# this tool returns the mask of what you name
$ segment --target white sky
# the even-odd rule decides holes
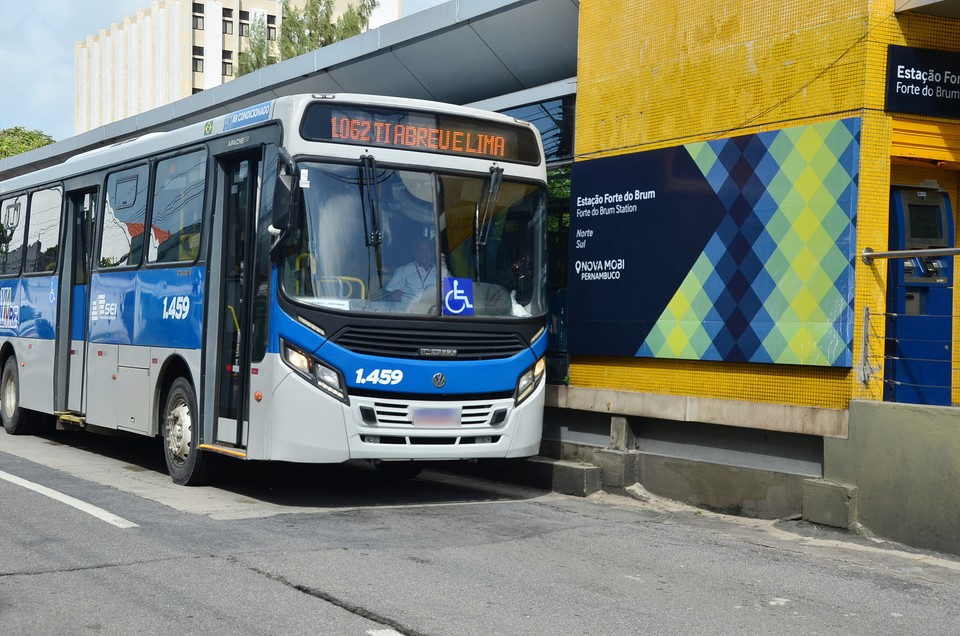
[[[0,100],[0,129],[21,126],[30,130],[39,129],[59,141],[74,135],[74,43],[94,34],[142,8],[149,8],[152,0],[0,0],[0,23],[3,27],[3,35],[0,39],[0,84],[4,92]],[[439,3],[443,0],[402,0],[402,11],[405,16]],[[389,1],[380,0],[385,6]]]

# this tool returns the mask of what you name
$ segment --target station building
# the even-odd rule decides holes
[[[23,170],[135,134],[193,123],[277,95],[301,92],[370,92],[477,105],[531,120],[543,131],[550,169],[550,377],[542,455],[586,465],[585,489],[642,486],[652,492],[721,511],[771,518],[800,513],[812,521],[871,531],[916,545],[958,552],[960,458],[957,295],[953,293],[956,204],[960,178],[960,0],[813,0],[801,3],[719,0],[647,3],[628,0],[453,0],[370,32],[52,146],[0,162],[0,170]]]
[[[698,3],[581,2],[575,158],[572,171],[567,327],[570,384],[554,394],[570,430],[613,414],[612,440],[629,453],[593,459],[616,477],[620,469],[652,490],[717,508],[771,517],[793,509],[817,521],[845,526],[861,523],[888,536],[911,537],[918,531],[931,547],[958,547],[948,528],[957,524],[960,442],[953,405],[959,401],[956,304],[953,285],[954,214],[960,157],[960,3],[905,0],[784,3],[710,0]],[[896,251],[922,249],[941,251],[907,259]],[[913,514],[925,520],[912,529],[896,519]],[[946,525],[928,522],[923,506],[931,506]]]

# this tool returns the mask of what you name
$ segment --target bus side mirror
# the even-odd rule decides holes
[[[295,217],[299,201],[299,183],[297,178],[298,170],[293,160],[287,152],[281,148],[279,152],[277,185],[274,192],[273,219],[272,226],[282,232],[289,228],[291,218]]]

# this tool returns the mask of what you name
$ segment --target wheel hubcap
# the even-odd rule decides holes
[[[3,414],[6,419],[11,419],[16,408],[16,403],[17,399],[15,382],[13,381],[12,377],[8,375],[3,382],[2,396],[0,396],[0,406],[3,410]]]
[[[167,417],[167,443],[169,451],[175,460],[181,463],[185,462],[190,452],[190,444],[192,424],[191,417],[187,404],[181,398],[170,411]]]

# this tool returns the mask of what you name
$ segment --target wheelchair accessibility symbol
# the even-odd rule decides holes
[[[471,279],[459,278],[443,278],[443,315],[474,315],[474,303],[473,282]]]

